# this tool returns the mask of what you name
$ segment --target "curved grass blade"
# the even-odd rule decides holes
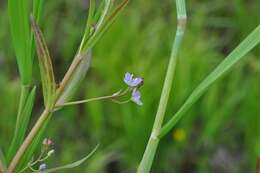
[[[237,47],[216,67],[214,71],[209,74],[197,87],[191,94],[182,106],[177,112],[163,127],[160,132],[159,138],[160,137],[162,137],[168,133],[174,126],[184,115],[189,108],[193,105],[210,86],[212,84],[220,77],[226,72],[236,63],[246,54],[258,44],[259,44],[260,40],[260,25],[258,25]]]
[[[53,68],[51,60],[48,49],[46,44],[42,33],[40,30],[40,29],[34,20],[32,16],[30,17],[31,21],[32,29],[34,33],[36,46],[37,47],[37,51],[39,62],[41,76],[42,84],[43,89],[44,103],[47,109],[51,109],[53,107],[54,103],[55,94],[56,86],[54,75]]]
[[[49,173],[58,171],[66,169],[69,169],[77,167],[87,160],[88,159],[95,153],[99,146],[98,144],[89,154],[80,160],[77,161],[66,165],[50,169],[48,169],[42,172],[45,173]]]
[[[34,103],[36,90],[36,87],[34,87],[31,91],[26,100],[23,108],[21,114],[19,121],[17,125],[17,131],[16,131],[10,147],[9,150],[7,159],[8,163],[10,162],[12,158],[15,154],[17,150],[22,143],[24,139],[25,135],[29,122],[31,116]]]

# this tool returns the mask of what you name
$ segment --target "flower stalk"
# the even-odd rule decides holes
[[[186,25],[186,15],[185,0],[176,0],[177,12],[177,29],[172,49],[170,58],[166,75],[159,104],[155,120],[149,140],[142,159],[137,172],[140,173],[149,173],[151,168],[154,157],[160,140],[159,136],[162,125],[164,118],[170,93],[173,81],[176,63],[177,61],[177,56],[183,37]]]

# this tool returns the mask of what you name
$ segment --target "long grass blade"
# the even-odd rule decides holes
[[[15,133],[15,135],[13,139],[10,147],[9,150],[7,159],[8,163],[9,163],[12,158],[15,154],[17,150],[22,143],[24,139],[25,135],[29,122],[32,112],[34,101],[35,99],[36,87],[34,87],[29,94],[27,99],[22,110],[19,122],[17,125],[17,129],[18,129]]]
[[[32,32],[30,31],[29,24],[29,15],[28,11],[29,1],[27,0],[23,0],[19,1],[15,0],[8,0],[8,9],[10,20],[10,26],[13,40],[13,44],[15,48],[15,52],[17,60],[21,78],[22,83],[21,88],[21,93],[18,110],[16,123],[14,136],[11,143],[8,154],[7,161],[9,162],[11,158],[16,151],[19,146],[24,138],[24,133],[27,128],[31,114],[31,110],[29,110],[33,108],[28,108],[28,104],[33,104],[35,92],[35,89],[32,89],[31,84],[31,80],[32,76],[31,71],[33,60],[34,54],[34,45]],[[33,8],[34,16],[38,19],[40,19],[41,13],[41,8],[43,4],[43,0],[33,0]]]
[[[48,49],[46,44],[42,33],[40,29],[34,20],[32,16],[31,17],[31,21],[32,29],[34,33],[36,46],[37,47],[37,51],[39,62],[43,91],[44,101],[46,108],[50,108],[53,106],[54,102],[56,86],[56,82],[55,81],[53,68],[51,60]]]
[[[217,67],[216,67],[214,71],[209,74],[198,86],[191,94],[180,109],[177,112],[163,127],[160,132],[160,137],[162,137],[168,133],[174,126],[184,115],[188,110],[201,96],[215,81],[223,75],[236,63],[243,57],[260,42],[260,25],[259,25],[238,45]]]
[[[92,48],[95,44],[102,36],[108,29],[113,23],[114,22],[116,18],[124,8],[127,4],[129,0],[123,0],[112,12],[107,18],[103,19],[102,20],[102,26],[100,26],[96,33],[87,41],[83,48],[83,51],[88,49]]]
[[[96,5],[95,1],[97,0],[90,0],[89,3],[89,5],[88,16],[85,30],[81,43],[79,50],[79,53],[83,52],[82,51],[83,46],[91,34],[90,32],[91,32],[92,25],[94,20],[95,8]]]
[[[17,61],[20,74],[21,78],[22,84],[27,85],[31,83],[32,77],[32,62],[31,49],[30,42],[31,40],[29,23],[28,14],[28,0],[8,0],[8,10],[10,22],[10,26],[12,37],[14,47]]]

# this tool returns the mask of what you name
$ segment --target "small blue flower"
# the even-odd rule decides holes
[[[47,169],[47,165],[44,163],[39,166],[39,171],[43,171]]]
[[[137,104],[137,105],[142,106],[143,104],[141,100],[141,93],[136,89],[134,89],[132,93],[132,95],[131,100]]]
[[[131,74],[128,72],[125,74],[124,81],[128,86],[133,87],[138,87],[142,85],[143,85],[143,78],[138,77],[134,78],[133,75],[134,74]]]

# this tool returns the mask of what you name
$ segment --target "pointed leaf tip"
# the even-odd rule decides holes
[[[43,91],[44,101],[46,108],[52,108],[54,104],[54,101],[56,86],[53,68],[51,58],[45,41],[42,33],[39,27],[36,23],[32,15],[31,14],[30,19],[32,28],[34,35],[37,51],[38,58],[39,62],[41,76],[42,84]]]

